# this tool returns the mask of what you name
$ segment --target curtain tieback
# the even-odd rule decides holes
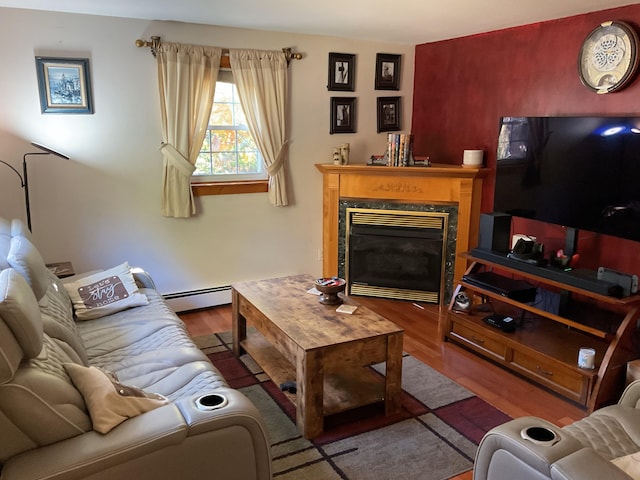
[[[286,146],[288,145],[288,140],[286,140],[281,147],[279,152],[275,160],[272,164],[267,166],[267,172],[270,177],[275,176],[280,170],[283,166],[284,159],[285,155]]]
[[[164,156],[165,159],[175,168],[181,170],[183,174],[187,176],[191,176],[195,170],[195,166],[189,162],[187,158],[182,155],[177,149],[170,144],[166,143],[162,143],[160,150]]]

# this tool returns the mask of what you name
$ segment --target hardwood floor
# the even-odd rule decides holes
[[[442,333],[439,329],[439,317],[446,313],[444,308],[426,304],[419,304],[406,301],[392,300],[363,297],[354,297],[358,303],[365,305],[391,320],[404,329],[404,350],[465,387],[481,398],[512,417],[535,416],[543,418],[559,426],[564,426],[586,416],[586,411],[574,404],[521,378],[451,342],[444,342]],[[230,304],[209,309],[179,314],[192,336],[198,336],[231,330],[231,309]],[[473,476],[468,472],[451,480],[470,480]]]

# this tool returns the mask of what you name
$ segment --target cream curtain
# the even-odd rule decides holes
[[[230,64],[238,91],[239,99],[246,117],[249,129],[262,155],[269,178],[269,200],[273,206],[288,206],[286,179],[284,166],[287,154],[286,123],[286,110],[288,89],[287,62],[284,52],[230,49]]]
[[[181,218],[193,216],[196,212],[190,181],[209,121],[222,50],[218,48],[170,43],[161,43],[157,53],[159,86],[163,135],[163,142],[160,149],[163,155],[163,186],[161,211],[164,216]]]

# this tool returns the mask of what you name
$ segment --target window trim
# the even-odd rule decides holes
[[[268,192],[268,179],[263,180],[251,180],[241,181],[219,182],[205,182],[191,183],[192,190],[195,196],[221,195],[234,194],[257,193],[264,193]]]

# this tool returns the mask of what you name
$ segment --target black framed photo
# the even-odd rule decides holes
[[[401,55],[377,53],[376,58],[375,87],[376,90],[399,90],[400,80],[400,69]]]
[[[64,58],[36,57],[36,68],[42,113],[93,114],[89,67],[89,60],[85,58]]]
[[[328,83],[327,87],[329,91],[354,91],[355,81],[355,54],[348,54],[329,52],[328,79]]]
[[[331,121],[330,122],[330,134],[345,133],[355,133],[356,131],[355,125],[356,109],[356,97],[331,97],[330,102]]]
[[[401,130],[401,124],[400,119],[401,115],[400,108],[400,101],[401,97],[398,96],[394,97],[377,97],[377,132],[388,132]]]

